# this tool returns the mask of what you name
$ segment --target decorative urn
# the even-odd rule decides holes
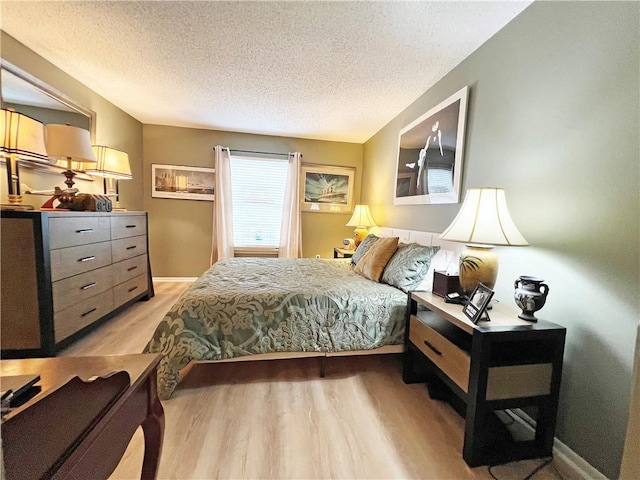
[[[522,319],[533,322],[538,320],[533,314],[544,306],[549,290],[548,285],[544,283],[543,279],[531,276],[520,276],[514,283],[515,291],[514,296],[516,305],[522,309],[522,313],[517,316]]]

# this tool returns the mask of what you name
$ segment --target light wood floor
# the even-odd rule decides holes
[[[377,355],[364,357],[328,358],[326,378],[319,378],[319,359],[280,360],[219,364],[196,364],[184,378],[171,399],[164,402],[166,426],[159,476],[163,479],[347,479],[491,479],[487,467],[469,468],[461,458],[464,421],[448,404],[430,399],[423,384],[405,385],[401,378],[400,355]],[[150,337],[156,325],[187,285],[183,283],[158,283],[153,300],[138,303],[62,353],[71,356],[140,353]],[[138,479],[142,463],[143,437],[139,428],[112,479]],[[500,479],[523,479],[543,461],[533,460],[493,467],[493,474]],[[540,480],[561,478],[552,466],[545,466],[534,478]]]

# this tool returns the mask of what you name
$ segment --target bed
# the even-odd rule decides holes
[[[166,399],[171,396],[180,379],[180,371],[193,361],[227,361],[314,356],[325,358],[334,355],[402,352],[408,288],[395,288],[392,274],[385,271],[387,283],[373,281],[356,272],[350,259],[307,259],[233,258],[216,263],[187,289],[160,322],[145,349],[148,353],[162,353],[164,357],[158,368],[158,390],[161,398]],[[405,244],[428,246],[434,255],[438,250],[436,234],[382,228],[379,237],[397,237]],[[395,255],[392,259],[397,267],[402,266]]]

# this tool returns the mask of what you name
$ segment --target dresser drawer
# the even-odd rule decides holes
[[[147,238],[144,234],[143,236],[130,237],[112,241],[111,243],[112,247],[112,261],[115,263],[120,261],[147,253]]]
[[[49,218],[50,249],[56,249],[107,241],[111,238],[110,218],[102,216],[77,216],[79,217],[57,218]]]
[[[146,215],[121,215],[111,217],[111,238],[112,240],[141,235],[146,235],[147,231]]]
[[[60,311],[54,314],[54,334],[56,344],[109,313],[113,310],[113,296],[112,289],[104,292],[80,302],[66,309]]]
[[[409,340],[425,355],[466,393],[468,389],[470,367],[470,357],[468,353],[459,348],[437,332],[437,331],[426,325],[412,315],[410,319],[410,331]]]
[[[113,286],[113,267],[110,265],[105,267],[94,270],[54,282],[52,286],[53,292],[53,300],[54,312],[57,312],[112,288]]]
[[[113,264],[113,271],[114,285],[117,285],[132,278],[147,272],[147,266],[148,262],[146,254],[142,255]]]
[[[52,281],[55,281],[106,266],[112,263],[111,241],[92,244],[79,246],[55,250],[51,250],[51,273]]]
[[[114,304],[114,308],[116,308],[137,296],[148,291],[148,278],[147,274],[142,274],[114,287],[113,292]]]

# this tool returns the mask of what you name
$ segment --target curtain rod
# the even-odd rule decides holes
[[[261,154],[269,155],[286,156],[288,157],[291,154],[287,153],[270,152],[256,151],[243,150],[235,149],[229,149],[230,152],[246,153]],[[301,156],[302,158],[302,153]]]

